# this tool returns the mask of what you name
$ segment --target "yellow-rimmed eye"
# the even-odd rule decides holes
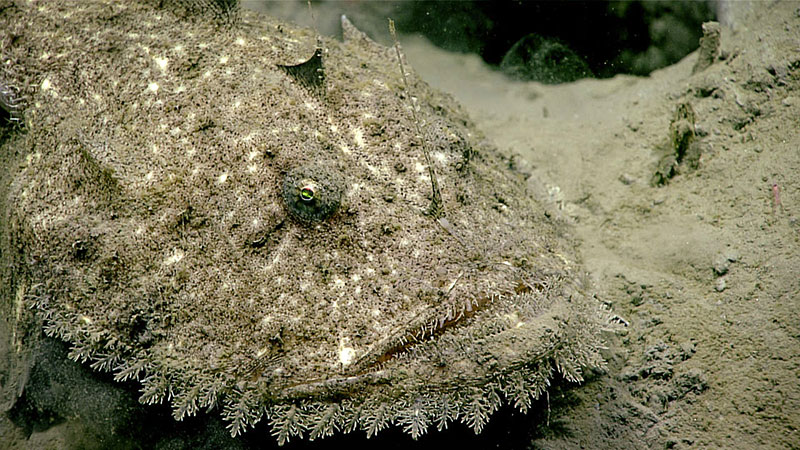
[[[339,209],[345,189],[344,178],[340,172],[328,165],[319,163],[297,167],[285,175],[283,187],[283,199],[289,213],[297,220],[307,223],[322,221],[331,216]]]

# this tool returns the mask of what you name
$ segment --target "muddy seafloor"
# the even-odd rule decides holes
[[[722,27],[722,57],[702,72],[692,75],[696,54],[644,78],[625,76],[553,86],[511,81],[472,55],[448,53],[419,38],[403,37],[403,47],[412,65],[429,83],[451,93],[468,109],[478,128],[499,146],[520,153],[520,166],[531,173],[530,189],[549,204],[552,212],[570,223],[595,293],[630,325],[609,340],[607,374],[591,373],[583,386],[558,385],[526,415],[503,407],[478,437],[459,423],[415,441],[392,429],[367,442],[360,432],[309,443],[293,441],[286,448],[647,448],[800,448],[800,189],[800,2],[733,3]],[[695,168],[686,162],[676,165],[674,175],[663,186],[652,186],[653,176],[670,147],[670,120],[680,103],[689,103],[694,111],[699,157]],[[8,448],[109,448],[66,421],[24,432],[17,430],[0,432]],[[221,437],[200,442],[184,434],[192,427],[159,444],[161,448],[222,448],[230,442]],[[251,448],[273,448],[276,444],[263,433],[238,443]],[[169,426],[169,410],[160,412],[166,422],[150,421],[150,427]],[[207,428],[197,417],[195,430]]]

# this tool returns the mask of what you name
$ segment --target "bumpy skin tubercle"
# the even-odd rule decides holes
[[[484,141],[457,104],[410,73],[407,86],[398,71],[396,51],[375,44],[345,21],[345,43],[322,38],[325,89],[312,92],[280,68],[297,64],[317,51],[316,34],[243,10],[233,22],[190,20],[153,2],[51,0],[37,3],[17,2],[0,11],[0,30],[20,30],[3,55],[15,68],[14,78],[6,80],[31,96],[26,107],[26,131],[2,142],[1,154],[19,155],[20,163],[1,166],[0,266],[10,272],[0,292],[23,294],[2,299],[7,321],[23,321],[13,311],[34,311],[46,334],[68,342],[71,358],[141,385],[141,403],[170,403],[177,421],[208,408],[222,414],[234,436],[265,420],[280,443],[298,435],[313,438],[361,429],[371,436],[393,423],[415,436],[458,419],[479,432],[502,401],[524,410],[545,391],[554,372],[579,382],[583,368],[602,366],[600,329],[603,314],[578,281],[580,269],[561,228],[528,193],[524,176],[510,169],[509,157]],[[431,183],[421,145],[428,146],[446,214],[446,223],[423,213],[431,202]],[[419,138],[407,98],[412,89],[425,141]]]

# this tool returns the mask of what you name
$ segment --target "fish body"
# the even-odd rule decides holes
[[[370,436],[395,422],[414,437],[458,419],[478,431],[504,401],[524,410],[544,392],[555,372],[579,382],[586,367],[600,367],[602,311],[578,280],[579,267],[561,227],[528,192],[524,175],[514,170],[511,158],[484,140],[454,100],[430,88],[412,72],[403,80],[395,50],[375,44],[343,18],[344,43],[254,13],[223,8],[224,18],[187,17],[190,9],[158,8],[155,2],[54,1],[40,2],[5,1],[0,8],[2,85],[17,87],[24,103],[22,127],[3,128],[0,198],[1,313],[17,365],[31,364],[27,352],[42,331],[69,344],[69,358],[113,374],[117,381],[138,380],[142,404],[170,403],[177,421],[206,408],[219,411],[234,436],[265,419],[281,443],[296,435],[315,438],[362,428]],[[288,70],[319,54],[320,88]],[[440,189],[440,211],[431,215],[432,182]],[[5,405],[19,394],[19,387],[3,391]]]

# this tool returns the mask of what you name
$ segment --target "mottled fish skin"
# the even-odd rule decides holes
[[[579,280],[580,268],[560,224],[530,195],[523,174],[513,171],[510,157],[487,143],[453,99],[431,89],[410,70],[407,84],[399,72],[396,50],[375,44],[344,19],[344,44],[251,12],[237,11],[235,21],[185,17],[199,1],[159,10],[159,1],[134,2],[53,0],[37,3],[18,1],[0,9],[0,34],[5,43],[3,58],[15,72],[4,81],[19,88],[25,99],[25,131],[1,142],[0,155],[14,155],[20,161],[0,167],[0,249],[4,319],[20,326],[41,323],[46,334],[68,342],[71,358],[124,380],[141,382],[141,403],[170,403],[178,421],[205,408],[219,410],[234,436],[266,419],[280,443],[296,435],[314,438],[361,429],[370,437],[394,422],[414,437],[458,419],[478,432],[503,401],[524,410],[545,391],[554,372],[578,382],[585,367],[602,367],[600,330],[604,314]],[[325,89],[309,89],[284,70],[313,56],[321,42]],[[424,214],[431,202],[431,182],[423,145],[435,167],[444,218]]]

